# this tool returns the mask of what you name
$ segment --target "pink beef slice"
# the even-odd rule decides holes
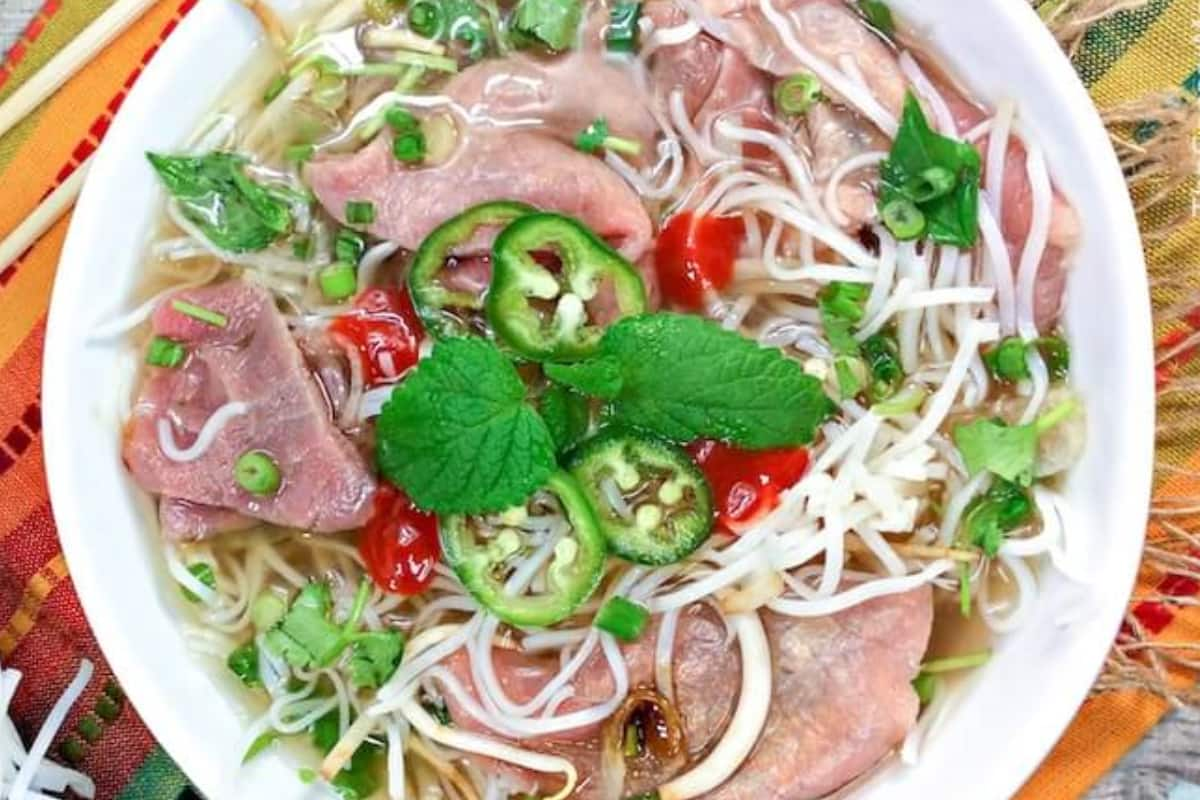
[[[682,717],[690,757],[697,758],[713,746],[733,715],[739,685],[740,665],[736,650],[726,646],[726,627],[712,610],[699,604],[681,613],[676,632],[673,675],[678,709]],[[601,724],[597,724],[567,732],[513,742],[522,747],[567,758],[577,767],[580,783],[573,797],[594,800],[600,797],[599,781]],[[498,678],[511,699],[519,703],[529,701],[559,671],[558,660],[509,650],[495,649],[493,656]],[[600,648],[581,668],[572,684],[575,694],[560,707],[560,714],[585,708],[610,699],[614,683]],[[631,688],[654,684],[654,652],[659,626],[657,617],[637,642],[621,647],[628,665]],[[521,783],[544,793],[561,787],[560,779],[480,758],[482,768],[502,770]],[[461,649],[444,662],[473,696],[479,697],[472,681],[468,655]],[[448,695],[447,701],[455,726],[496,737],[494,733],[473,718]],[[662,780],[661,776],[630,777],[625,785],[628,793],[646,792]]]
[[[537,128],[569,143],[597,118],[604,118],[612,135],[637,140],[645,153],[652,153],[659,128],[646,104],[638,101],[640,94],[629,70],[609,63],[600,52],[583,50],[548,61],[520,55],[483,61],[468,68],[450,80],[443,93],[458,103],[472,119],[485,126]]]
[[[269,294],[264,289],[234,280],[179,292],[166,298],[152,317],[153,332],[184,343],[190,355],[177,369],[151,368],[141,387],[125,435],[123,458],[140,487],[163,498],[160,514],[167,537],[190,539],[249,525],[247,518],[317,532],[333,532],[362,526],[369,515],[375,482],[362,456],[332,423],[327,403]],[[231,400],[249,404],[248,413],[233,418],[220,431],[212,445],[194,461],[178,462],[168,458],[159,446],[158,420],[170,420],[176,445],[188,448],[215,410]],[[246,493],[234,480],[234,464],[243,453],[261,449],[276,461],[284,478],[280,490],[269,498]],[[177,298],[226,315],[228,327],[214,327],[177,311],[171,305]]]
[[[771,710],[757,745],[732,778],[707,796],[705,800],[809,800],[836,790],[872,767],[897,746],[915,722],[920,705],[911,687],[928,644],[932,623],[932,591],[927,587],[903,594],[880,598],[828,617],[801,619],[765,612],[761,613],[772,649],[774,676]],[[727,644],[725,627],[708,607],[694,606],[681,615],[673,663],[677,703],[683,717],[690,764],[696,763],[716,744],[732,716],[740,689],[741,667],[736,648]],[[569,758],[579,771],[581,783],[575,798],[598,798],[599,725],[554,736],[522,740],[522,747]],[[532,697],[557,670],[557,662],[499,649],[495,653],[498,677],[511,698],[520,703]],[[575,696],[563,706],[564,712],[593,705],[609,698],[613,683],[599,652],[581,670],[574,684]],[[657,621],[637,643],[623,647],[633,687],[653,684],[653,652],[657,636]],[[539,781],[537,774],[488,761],[485,768],[500,769],[542,791],[553,791],[558,785]],[[445,662],[470,691],[475,695],[467,655],[461,651]],[[625,785],[626,795],[646,791],[674,776],[634,776]],[[463,709],[448,700],[455,724],[468,730],[491,733]]]
[[[648,249],[652,239],[652,222],[636,193],[599,159],[542,134],[520,130],[508,132],[474,128],[466,136],[466,141],[448,161],[435,167],[413,169],[398,162],[391,153],[390,141],[383,135],[353,155],[321,159],[308,164],[306,177],[316,196],[329,213],[344,222],[346,203],[354,200],[373,202],[377,217],[369,229],[372,234],[395,242],[407,249],[415,249],[436,226],[478,203],[508,199],[576,217],[619,249],[628,260],[636,262]]]

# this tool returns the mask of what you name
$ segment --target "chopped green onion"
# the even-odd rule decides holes
[[[278,739],[280,734],[272,728],[256,738],[248,747],[242,759],[242,764],[247,763],[270,746]]]
[[[921,671],[912,682],[912,686],[917,696],[922,707],[927,706],[931,703],[935,696],[938,682],[935,676]]]
[[[311,159],[317,150],[314,144],[298,144],[289,146],[284,150],[284,160],[290,163],[302,163]]]
[[[387,125],[394,131],[399,134],[419,130],[419,122],[413,114],[403,107],[399,105],[393,105],[384,112],[384,119]]]
[[[276,625],[283,617],[287,611],[286,601],[275,592],[271,590],[264,590],[253,602],[251,608],[251,620],[256,630],[264,631]]]
[[[630,723],[625,726],[623,749],[626,758],[634,758],[638,756],[641,751],[641,738],[636,724]]]
[[[779,111],[787,115],[796,116],[804,115],[822,99],[822,86],[814,74],[804,72],[793,75],[777,82],[774,91],[774,99],[776,107]]]
[[[925,169],[919,174],[910,179],[903,187],[903,191],[914,203],[921,204],[943,197],[951,193],[957,185],[957,177],[947,168],[935,165]]]
[[[146,355],[145,362],[152,366],[167,368],[176,368],[186,359],[187,351],[184,345],[169,338],[161,336],[155,336],[151,341]]]
[[[317,771],[311,768],[303,767],[297,770],[297,777],[300,782],[305,785],[310,785],[316,782],[318,775]]]
[[[426,152],[426,141],[423,133],[419,130],[397,135],[393,141],[393,155],[398,161],[410,164],[419,163],[424,160]]]
[[[357,278],[354,266],[345,262],[334,262],[320,271],[318,278],[318,282],[323,295],[330,301],[341,301],[352,297],[357,291]]]
[[[228,318],[222,313],[179,299],[174,299],[171,304],[172,308],[182,314],[215,327],[223,328],[228,326]]]
[[[370,201],[356,201],[352,200],[347,202],[345,206],[345,215],[348,223],[352,225],[368,225],[373,223],[376,218],[376,209],[374,203]]]
[[[206,562],[195,562],[187,566],[187,571],[201,583],[210,589],[216,590],[216,579],[214,570],[212,565]],[[192,603],[196,603],[200,602],[200,597],[185,587],[180,588],[185,599]]]
[[[264,92],[263,99],[264,104],[269,104],[280,95],[287,86],[290,81],[287,74],[283,73],[275,77]]]
[[[281,485],[282,479],[278,465],[267,453],[260,451],[250,451],[239,457],[234,468],[235,479],[239,486],[251,494],[266,496],[275,494]]]
[[[916,385],[910,385],[888,399],[872,406],[872,412],[881,417],[885,418],[894,417],[916,412],[921,407],[928,395],[927,391],[923,387]]]
[[[444,23],[444,14],[439,3],[428,0],[417,0],[409,5],[407,16],[408,27],[416,34],[429,38],[438,38],[441,34]]]
[[[227,658],[226,663],[228,667],[246,687],[253,688],[262,686],[259,671],[258,649],[252,640],[233,650]]]
[[[895,22],[889,6],[882,0],[859,0],[859,9],[872,27],[885,36],[891,38],[895,33]]]
[[[607,48],[609,52],[620,53],[631,53],[637,51],[639,42],[639,21],[641,14],[641,2],[624,2],[618,1],[611,7],[609,25],[605,34]]]
[[[983,361],[994,378],[1001,381],[1013,383],[1031,378],[1027,360],[1028,349],[1025,342],[1020,338],[1015,336],[1006,338],[997,345],[983,354]]]
[[[301,236],[294,240],[292,244],[292,248],[293,256],[302,261],[308,261],[312,257],[314,249],[314,243],[312,237],[308,236]]]
[[[1070,348],[1066,341],[1060,336],[1049,336],[1036,339],[1034,343],[1045,362],[1050,375],[1054,380],[1061,380],[1068,375],[1070,368]]]
[[[921,673],[929,675],[979,667],[987,663],[993,654],[989,649],[973,654],[944,658],[926,662],[921,665]]]
[[[365,251],[366,245],[364,238],[357,232],[348,228],[341,228],[335,236],[334,247],[334,255],[337,260],[353,264],[357,264]]]
[[[613,596],[602,606],[594,621],[595,627],[609,633],[622,640],[628,642],[636,641],[645,630],[650,618],[650,613],[645,607],[619,596]]]
[[[960,609],[961,615],[965,618],[971,617],[972,599],[970,565],[966,562],[960,562],[958,571],[960,584]]]
[[[1035,430],[1039,435],[1049,430],[1073,416],[1079,410],[1080,404],[1075,398],[1071,397],[1045,412],[1034,421]]]
[[[900,241],[910,241],[920,238],[926,227],[926,217],[910,199],[898,198],[886,204],[882,210],[882,220],[890,232]]]

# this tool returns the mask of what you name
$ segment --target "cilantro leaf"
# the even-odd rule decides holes
[[[1007,337],[996,345],[983,353],[983,361],[993,377],[1003,382],[1015,382],[1031,378],[1027,360],[1028,348],[1024,341],[1019,337]]]
[[[986,469],[1004,479],[1027,487],[1032,482],[1037,455],[1038,435],[1036,424],[1009,426],[1000,420],[980,419],[969,424],[957,426],[953,432],[954,441],[962,456],[970,474],[974,475]]]
[[[403,488],[419,508],[442,514],[475,514],[500,511],[523,502],[546,481],[555,466],[554,443],[545,423],[525,401],[526,388],[515,368],[494,345],[481,339],[462,338],[439,342],[431,356],[421,362],[392,395],[383,408],[377,424],[376,458],[383,475]]]
[[[233,252],[247,252],[263,250],[293,227],[291,213],[286,202],[248,177],[244,171],[246,158],[230,153],[215,152],[200,156],[175,156],[147,153],[147,158],[168,190],[178,201],[183,215],[200,229],[204,236],[220,248]]]
[[[614,399],[619,395],[623,380],[620,360],[612,356],[602,355],[586,361],[568,364],[550,363],[544,365],[544,373],[554,382],[583,393],[603,399]]]
[[[961,247],[974,247],[978,238],[978,204],[981,168],[981,159],[977,150],[966,142],[942,136],[932,130],[916,97],[910,91],[906,98],[899,129],[888,157],[881,165],[880,172],[882,183],[878,205],[881,210],[897,199],[914,202],[927,221],[926,234],[936,242]],[[912,187],[919,184],[931,169],[948,172],[955,182],[949,192],[926,199],[912,195]]]
[[[332,661],[345,646],[341,629],[329,619],[332,608],[332,597],[328,584],[314,581],[303,588],[287,613],[279,623],[265,634],[264,644],[295,667],[306,668],[323,665]]]
[[[539,411],[549,430],[555,445],[556,452],[561,455],[575,446],[587,433],[590,421],[590,411],[586,397],[562,385],[550,385],[542,395],[539,402]]]
[[[818,304],[826,336],[835,355],[834,367],[840,395],[844,400],[858,395],[865,386],[864,365],[859,357],[860,347],[853,333],[854,326],[861,321],[865,313],[864,304],[870,292],[865,285],[841,282],[832,282],[823,289],[818,297]]]
[[[228,667],[246,687],[253,688],[262,686],[259,670],[258,651],[254,641],[250,641],[233,650],[227,658],[226,662]]]
[[[610,133],[606,119],[601,117],[596,119],[592,122],[577,135],[575,142],[576,148],[582,152],[594,154],[603,148],[606,139]]]
[[[621,388],[611,402],[610,416],[623,424],[648,430],[675,441],[690,441],[697,438],[714,438],[755,449],[809,443],[832,409],[819,381],[777,350],[760,347],[752,341],[696,316],[659,313],[626,318],[609,327],[602,341],[599,359],[612,358],[620,365]]]
[[[1007,534],[1025,524],[1032,518],[1033,506],[1027,492],[1019,486],[1009,481],[999,480],[989,490],[970,504],[964,516],[964,531],[966,540],[983,551],[989,557],[996,557]]]
[[[562,51],[573,47],[582,16],[582,4],[577,0],[519,0],[513,15],[511,25],[513,32],[523,39],[541,42],[553,51]]]
[[[869,23],[873,27],[882,34],[890,38],[895,34],[895,22],[889,6],[882,0],[859,0],[858,4],[860,11]]]
[[[350,665],[351,682],[358,688],[378,688],[391,677],[399,663],[404,648],[404,638],[400,633],[393,631],[380,631],[361,634],[353,641]]]

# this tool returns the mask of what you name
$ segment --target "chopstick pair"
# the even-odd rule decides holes
[[[118,0],[68,44],[37,73],[15,91],[0,107],[0,136],[7,132],[52,95],[114,39],[147,11],[158,0]],[[40,238],[73,204],[79,193],[91,162],[90,157],[65,181],[61,184],[0,244],[0,270],[11,263]]]

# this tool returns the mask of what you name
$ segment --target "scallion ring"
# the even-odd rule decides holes
[[[169,338],[161,336],[155,336],[151,341],[146,356],[145,361],[148,365],[166,368],[176,368],[183,362],[187,354],[186,346]]]
[[[798,73],[780,81],[775,85],[774,96],[775,104],[778,110],[787,115],[797,116],[805,114],[818,102],[822,99],[822,87],[816,76],[810,73]]]
[[[234,468],[235,479],[239,486],[251,494],[266,496],[276,494],[282,482],[282,477],[277,463],[264,451],[249,451],[238,458]]]
[[[318,282],[322,293],[328,300],[338,302],[352,297],[357,291],[357,278],[355,267],[350,263],[338,261],[322,269],[318,275]]]
[[[898,198],[887,203],[883,208],[881,213],[883,222],[890,232],[900,241],[908,241],[917,239],[924,233],[926,226],[926,219],[924,215],[910,199]]]
[[[922,204],[943,197],[951,193],[957,184],[957,178],[951,170],[941,166],[930,166],[909,180],[904,187],[903,193],[915,203]]]
[[[430,0],[417,0],[410,4],[407,15],[408,27],[416,34],[432,39],[440,38],[445,23],[443,11],[439,4]]]
[[[351,200],[346,203],[345,208],[345,215],[347,223],[351,225],[368,225],[374,223],[376,216],[376,209],[374,204],[369,201],[363,201]]]

